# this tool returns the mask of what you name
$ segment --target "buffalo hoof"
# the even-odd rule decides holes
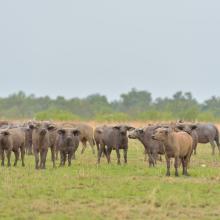
[[[176,175],[174,176],[179,177],[179,174],[177,173],[174,174]]]
[[[166,173],[166,176],[169,177],[170,175],[170,173]]]
[[[22,167],[25,167],[25,164],[22,164]]]

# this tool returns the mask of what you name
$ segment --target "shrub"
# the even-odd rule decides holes
[[[75,120],[79,120],[80,118],[79,116],[67,111],[66,111],[55,109],[51,110],[48,110],[40,112],[35,115],[35,118],[38,120],[56,120],[60,121]]]

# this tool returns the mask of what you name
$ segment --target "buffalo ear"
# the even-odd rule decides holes
[[[97,131],[100,135],[103,131],[102,129],[98,129]]]
[[[30,129],[34,129],[36,127],[32,124],[30,124],[29,127]]]
[[[139,131],[139,133],[143,134],[144,132],[144,130],[142,129],[137,130]]]
[[[197,125],[191,125],[191,129],[193,130],[197,128]]]
[[[178,125],[177,128],[181,130],[185,129],[184,128],[184,126],[180,125]]]
[[[49,131],[54,130],[56,127],[53,125],[48,125],[47,128]]]
[[[74,129],[73,132],[74,136],[79,136],[81,134],[80,130],[76,129]]]
[[[57,131],[59,135],[60,133],[61,135],[65,134],[65,130],[64,129],[60,129]]]
[[[10,132],[8,131],[2,131],[1,134],[4,134],[2,135],[6,136],[10,135]]]
[[[127,130],[130,131],[135,130],[135,128],[130,126],[127,126]]]
[[[112,128],[119,130],[120,128],[120,126],[115,126]]]
[[[184,121],[185,120],[182,119],[178,120],[178,123],[184,123]]]

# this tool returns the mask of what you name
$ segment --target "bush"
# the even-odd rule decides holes
[[[216,122],[218,120],[219,122],[219,118],[216,118],[212,112],[202,112],[198,114],[197,121],[208,122],[208,121],[211,122]]]
[[[129,120],[129,118],[128,114],[120,112],[118,112],[116,113],[100,114],[96,115],[94,119],[94,120],[102,122],[102,121],[111,122],[119,121],[120,122],[124,122]]]
[[[38,120],[56,120],[60,121],[75,120],[79,120],[80,118],[79,116],[67,111],[60,110],[54,109],[56,110],[52,109],[54,110],[49,110],[40,112],[35,115],[35,118]]]
[[[169,121],[173,119],[174,118],[171,112],[161,112],[153,110],[149,111],[148,111],[140,113],[136,116],[138,118],[136,119],[146,120],[155,121],[153,120],[157,121],[160,120],[165,121]]]

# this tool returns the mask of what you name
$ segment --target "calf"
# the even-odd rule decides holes
[[[19,156],[19,150],[21,153],[22,166],[25,166],[24,160],[25,152],[25,130],[23,130],[20,128],[12,128],[14,129],[10,129],[2,131],[1,130],[0,137],[0,147],[2,163],[2,166],[4,166],[4,152],[6,152],[8,161],[8,166],[12,165],[10,163],[11,150],[12,151],[13,151],[15,155],[14,167],[15,165],[16,167]]]
[[[164,144],[165,148],[165,154],[167,165],[167,171],[166,175],[170,177],[170,160],[171,158],[175,158],[175,164],[174,162],[175,170],[175,176],[178,176],[178,165],[179,159],[181,160],[183,169],[183,175],[188,175],[187,169],[190,159],[192,152],[193,146],[193,142],[192,138],[188,133],[184,132],[175,132],[173,129],[169,128],[157,128],[152,136],[153,139],[161,141]]]
[[[32,130],[33,128],[32,138],[33,144],[33,148],[35,159],[35,168],[38,169],[45,169],[46,167],[46,160],[49,144],[49,134],[47,128],[39,123],[38,124],[32,125],[31,126]],[[40,161],[40,166],[39,164]]]
[[[61,126],[65,127],[76,128],[76,126],[79,130],[80,132],[80,142],[82,143],[83,147],[81,153],[82,154],[83,154],[87,146],[87,141],[92,149],[93,154],[95,154],[95,148],[94,150],[95,143],[93,135],[94,135],[93,132],[93,128],[89,125],[82,123],[65,123]]]
[[[97,152],[99,152],[101,141],[102,133],[103,129],[107,127],[108,126],[104,125],[102,126],[96,127],[94,131],[94,138],[97,149]]]
[[[75,128],[61,128],[63,129],[59,129],[58,132],[59,136],[57,138],[57,142],[56,146],[59,148],[60,152],[60,166],[64,166],[66,161],[67,156],[68,158],[68,167],[69,165],[70,167],[72,158],[76,159],[75,158],[75,153],[79,145],[79,137],[80,133],[79,129]]]

